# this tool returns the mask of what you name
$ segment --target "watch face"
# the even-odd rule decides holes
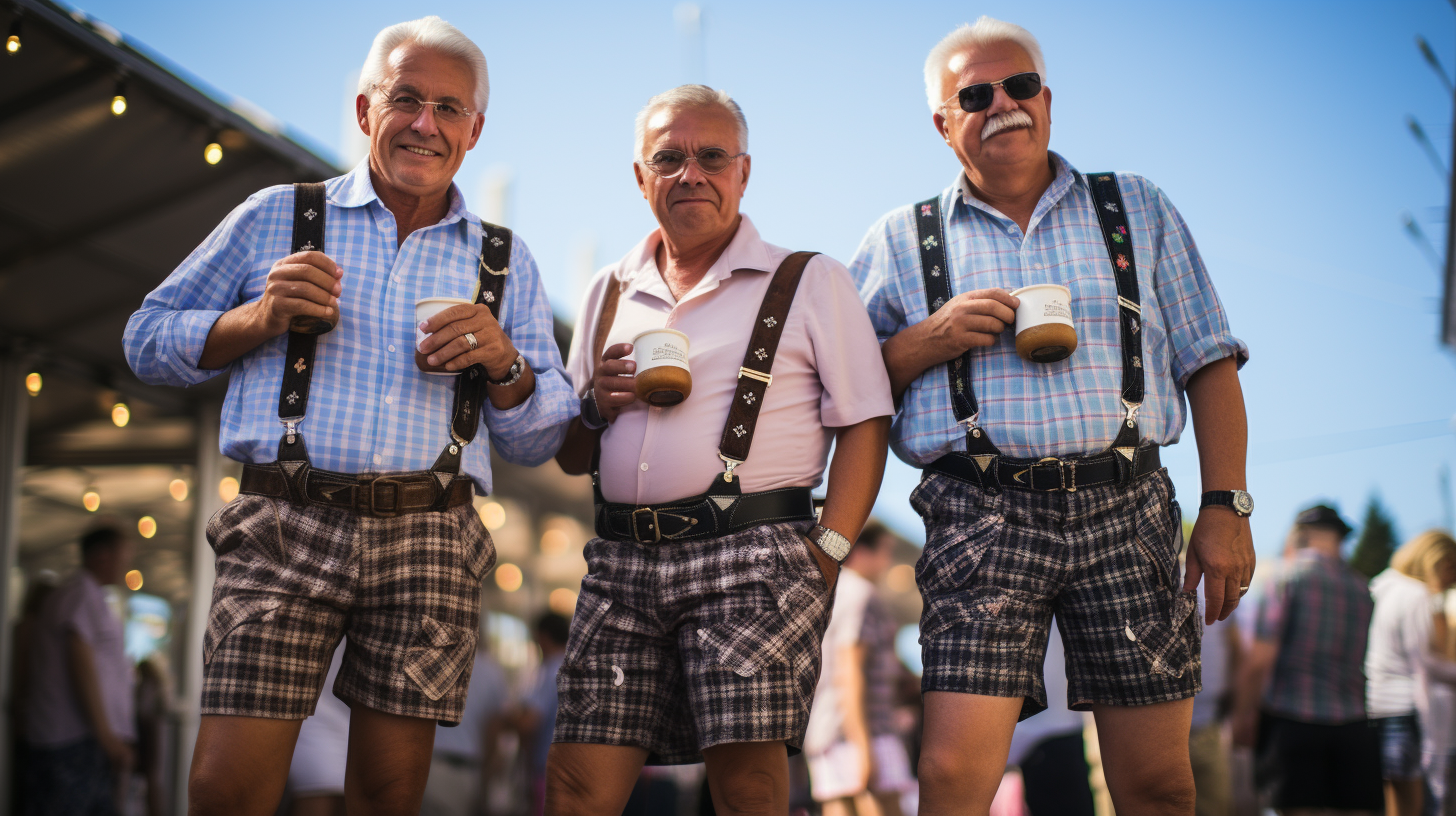
[[[1254,503],[1250,494],[1244,491],[1233,490],[1233,507],[1240,513],[1244,515],[1250,515],[1254,508]]]

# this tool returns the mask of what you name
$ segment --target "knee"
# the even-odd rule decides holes
[[[545,816],[566,816],[570,814],[584,814],[603,813],[607,811],[607,803],[602,800],[602,786],[595,783],[595,776],[580,763],[567,759],[563,759],[553,751],[548,761],[545,786]]]
[[[368,804],[371,812],[400,813],[418,812],[422,801],[424,788],[428,773],[428,765],[418,772],[412,765],[385,771],[375,768],[366,773],[346,773],[346,793],[351,793],[353,798]]]
[[[963,757],[958,756],[952,751],[930,749],[928,745],[922,752],[917,767],[917,776],[922,786],[927,786],[940,790],[962,786],[968,781],[970,774]]]
[[[1186,773],[1140,774],[1129,781],[1124,794],[1125,798],[1114,795],[1114,804],[1131,812],[1144,812],[1182,816],[1194,814],[1196,798],[1195,787],[1191,771]],[[1129,805],[1120,803],[1129,800]]]
[[[212,816],[216,814],[238,814],[273,813],[282,797],[281,785],[275,790],[271,785],[245,784],[238,774],[214,773],[193,766],[188,779],[188,813],[192,816]]]
[[[717,791],[717,797],[726,812],[725,816],[749,816],[774,813],[778,799],[777,780],[771,772],[760,770],[750,770],[731,775],[722,780],[721,790]]]

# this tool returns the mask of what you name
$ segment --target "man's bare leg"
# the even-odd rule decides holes
[[[1012,736],[1024,699],[946,692],[927,692],[924,697],[924,733],[918,769],[921,796],[919,812],[925,816],[944,816],[965,814],[983,816],[988,813],[1004,772]],[[1186,732],[1184,750],[1186,759]]]
[[[419,813],[428,776],[436,727],[434,720],[391,714],[354,704],[351,709],[345,784],[346,809],[350,816],[414,816]]]
[[[716,812],[724,816],[781,816],[789,811],[789,772],[786,747],[782,741],[721,744],[703,750],[710,791]]]
[[[216,715],[203,715],[201,719],[189,776],[188,813],[197,816],[273,816],[282,797],[293,752],[302,721]]]
[[[1101,755],[1108,788],[1119,816],[1194,816],[1195,790],[1188,748],[1193,703],[1191,699],[1140,706],[1093,706]]]
[[[624,808],[648,755],[647,749],[637,747],[578,743],[554,743],[549,747],[546,774],[545,816],[618,816]]]

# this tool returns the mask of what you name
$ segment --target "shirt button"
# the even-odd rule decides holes
[[[649,468],[649,464],[644,462],[640,464],[640,470],[646,472]]]
[[[392,353],[396,351],[396,346],[392,344],[388,346],[388,351]]]
[[[382,464],[382,456],[378,454],[373,456],[373,463],[377,465],[378,464]]]
[[[392,396],[386,396],[384,400],[386,404],[391,405],[393,404],[393,400]]]

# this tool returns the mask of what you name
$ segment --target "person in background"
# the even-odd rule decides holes
[[[898,538],[880,523],[872,521],[865,526],[843,564],[830,621],[823,640],[822,666],[804,745],[814,799],[822,804],[823,816],[899,816],[899,796],[911,783],[907,751],[893,728],[893,685],[898,676],[894,645],[896,626],[875,585],[891,565]]]
[[[313,714],[302,722],[289,769],[287,787],[291,802],[288,816],[345,816],[345,779],[350,727],[350,708],[344,701],[329,693],[322,693]],[[321,688],[328,691],[334,688],[346,649],[346,642],[340,641],[333,654],[329,668]]]
[[[472,816],[483,812],[489,797],[489,782],[497,752],[498,738],[509,696],[505,673],[499,662],[490,654],[486,640],[481,639],[478,643],[464,710],[460,724],[454,728],[437,727],[430,773],[425,790],[421,816]]]
[[[144,783],[146,816],[164,816],[167,812],[167,773],[164,765],[169,741],[169,710],[172,694],[162,656],[155,653],[137,663],[137,678],[134,701],[136,717],[136,773]]]
[[[12,636],[12,659],[10,685],[11,695],[8,701],[8,711],[10,716],[11,780],[23,780],[29,777],[28,750],[24,737],[24,713],[28,705],[29,662],[31,645],[38,625],[40,612],[46,599],[56,587],[59,577],[51,570],[41,570],[29,583],[21,608],[20,618],[14,625]],[[12,784],[11,788],[10,813],[25,814],[25,784]]]
[[[552,741],[558,704],[557,675],[563,661],[570,628],[570,618],[549,611],[538,618],[534,630],[535,640],[541,650],[542,659],[535,681],[523,703],[515,724],[521,736],[523,753],[526,759],[532,799],[532,816],[540,816],[544,811],[547,757]]]
[[[1225,741],[1223,727],[1231,711],[1240,662],[1244,651],[1236,614],[1205,629],[1202,644],[1203,689],[1194,698],[1189,749],[1196,789],[1195,816],[1229,816],[1232,808],[1232,787],[1229,748]]]
[[[1234,724],[1234,742],[1256,746],[1256,778],[1273,808],[1289,815],[1334,811],[1372,813],[1382,810],[1379,740],[1366,718],[1364,662],[1372,604],[1365,579],[1341,561],[1341,544],[1352,528],[1329,506],[1315,505],[1296,516],[1283,571],[1259,605],[1254,639],[1240,685]]]
[[[30,764],[26,816],[110,816],[116,812],[120,783],[130,775],[136,731],[133,713],[132,665],[125,653],[123,624],[108,604],[102,586],[121,584],[135,546],[119,527],[105,526],[90,531],[80,539],[81,568],[54,590],[42,606],[29,654],[28,702],[24,714]]]
[[[1370,582],[1374,602],[1365,663],[1367,712],[1379,730],[1387,816],[1419,816],[1423,813],[1440,813],[1449,788],[1447,777],[1456,710],[1449,706],[1450,690],[1440,685],[1456,680],[1456,664],[1448,660],[1448,630],[1445,609],[1445,593],[1456,581],[1456,542],[1446,532],[1428,531],[1407,542],[1393,556],[1389,566]],[[1428,771],[1433,802],[1425,803]]]

